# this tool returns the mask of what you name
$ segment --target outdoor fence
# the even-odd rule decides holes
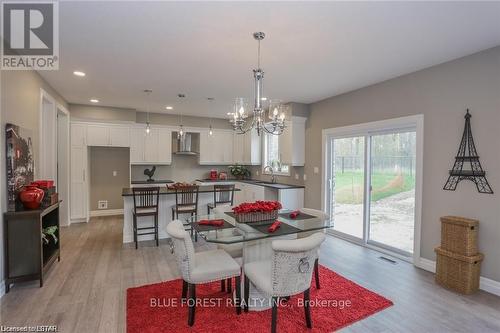
[[[413,176],[415,171],[415,156],[371,156],[371,165],[372,173],[389,173],[397,171]],[[346,155],[344,156],[336,156],[334,159],[334,165],[336,172],[349,172],[364,171],[364,160],[363,156],[353,156]]]

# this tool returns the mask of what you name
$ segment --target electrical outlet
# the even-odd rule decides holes
[[[296,173],[295,175],[295,179],[298,180],[299,180],[299,174]]]
[[[319,167],[314,167],[314,174],[318,174],[319,172]]]
[[[118,172],[117,171],[113,171],[112,175],[113,173],[113,177],[116,177]]]
[[[107,209],[108,207],[108,201],[106,200],[99,200],[98,203],[98,209]]]
[[[303,176],[303,180],[306,181],[307,180],[307,176],[305,173]]]
[[[259,176],[259,171],[257,169],[256,173],[256,176]]]

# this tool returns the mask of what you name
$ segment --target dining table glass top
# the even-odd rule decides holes
[[[189,228],[193,228],[196,233],[206,241],[211,243],[230,244],[245,242],[287,235],[304,233],[307,232],[320,231],[334,226],[331,219],[324,220],[321,218],[308,215],[290,218],[291,211],[282,210],[277,218],[281,223],[280,227],[274,232],[269,232],[268,227],[275,221],[272,220],[256,222],[238,223],[231,212],[221,213],[214,213],[207,215],[192,216],[183,221],[184,225]],[[217,220],[219,219],[225,220],[224,225],[218,227],[212,226],[204,226],[198,225],[198,222],[204,220]]]

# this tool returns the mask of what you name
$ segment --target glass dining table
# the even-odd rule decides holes
[[[268,229],[274,220],[244,223],[237,222],[232,212],[220,212],[207,215],[200,215],[188,218],[184,223],[186,229],[190,229],[198,236],[207,242],[216,245],[218,249],[224,250],[231,254],[242,266],[244,275],[244,266],[248,263],[258,261],[271,261],[273,252],[271,244],[273,239],[294,239],[303,238],[315,232],[323,232],[334,225],[332,220],[301,213],[295,218],[290,217],[291,211],[279,211],[278,219],[281,223],[280,227],[272,233]],[[250,311],[261,311],[271,307],[270,299],[250,284],[249,297],[250,301],[249,305]],[[219,226],[199,225],[201,220],[223,220],[223,224]]]
[[[184,221],[184,225],[188,228],[192,228],[194,232],[208,243],[225,244],[234,244],[267,239],[276,237],[285,238],[300,238],[305,237],[304,233],[308,234],[333,227],[332,220],[328,219],[324,220],[318,217],[309,214],[301,213],[295,218],[290,217],[291,211],[281,210],[277,219],[281,222],[280,226],[275,232],[270,232],[268,228],[275,220],[241,223],[237,222],[233,212],[215,213],[207,215],[199,215],[188,218]],[[223,226],[209,226],[197,224],[203,220],[224,220]],[[282,237],[284,236],[297,236],[295,237]]]

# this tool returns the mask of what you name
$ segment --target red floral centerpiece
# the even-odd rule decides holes
[[[281,202],[275,201],[257,201],[250,203],[243,203],[233,208],[233,211],[235,214],[236,221],[241,223],[261,221],[268,220],[275,220],[278,216],[278,210],[282,208]]]

